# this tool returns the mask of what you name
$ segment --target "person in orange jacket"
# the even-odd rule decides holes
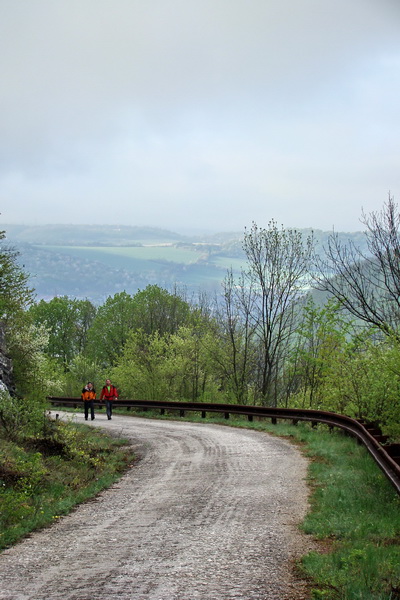
[[[96,392],[93,386],[92,382],[88,382],[82,390],[81,397],[84,403],[84,408],[85,420],[88,420],[89,408],[91,413],[91,420],[95,420],[94,409],[94,401],[96,398]]]
[[[106,406],[106,411],[108,420],[111,420],[112,416],[113,402],[118,399],[118,394],[117,390],[115,386],[111,384],[111,380],[107,378],[105,384],[103,387],[100,396],[100,401],[105,400]]]

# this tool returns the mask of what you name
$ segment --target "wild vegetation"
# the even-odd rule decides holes
[[[98,388],[107,376],[117,384],[123,398],[187,400],[325,409],[378,423],[392,441],[400,441],[400,402],[399,271],[398,267],[400,214],[391,197],[379,212],[364,217],[366,228],[363,244],[346,247],[334,234],[329,238],[326,254],[321,258],[314,234],[281,228],[272,220],[265,229],[253,224],[240,241],[245,260],[239,270],[227,269],[218,294],[203,290],[197,294],[175,283],[168,288],[152,282],[131,293],[125,288],[114,291],[111,281],[108,297],[99,304],[85,298],[57,295],[47,301],[36,300],[28,278],[17,259],[17,253],[2,243],[0,254],[0,303],[7,349],[14,364],[14,389],[2,391],[0,399],[0,438],[4,472],[0,473],[0,499],[8,522],[1,526],[8,530],[5,545],[45,518],[40,515],[63,510],[84,481],[89,490],[103,472],[108,482],[131,456],[123,452],[109,474],[107,460],[94,460],[94,455],[109,456],[109,450],[102,451],[104,440],[91,440],[72,426],[50,423],[46,416],[46,395],[78,396],[85,381],[93,380]],[[399,576],[392,563],[398,554],[399,523],[395,518],[385,538],[379,537],[375,523],[379,516],[349,492],[340,492],[354,475],[344,475],[328,485],[328,471],[320,470],[314,505],[341,504],[355,512],[352,522],[345,531],[345,516],[335,524],[333,516],[320,516],[326,527],[321,536],[339,540],[339,554],[323,558],[311,557],[306,569],[317,579],[335,566],[341,571],[340,576],[327,575],[316,592],[315,598],[396,598]],[[360,573],[371,596],[344,589],[344,573],[352,567]],[[69,456],[69,477],[64,473],[66,489],[47,487],[48,474],[61,470],[62,456]],[[376,563],[374,584],[360,564],[368,564],[374,547],[388,568]],[[378,477],[371,486],[360,482],[361,495],[380,497],[377,488],[384,484]],[[383,596],[374,591],[381,576],[391,581]],[[83,456],[81,476],[74,473],[73,456]],[[354,525],[357,510],[361,511],[371,526]],[[61,499],[61,508],[45,509],[56,496]],[[310,532],[319,536],[318,527],[309,521]],[[352,539],[352,527],[366,535]],[[323,301],[310,291],[313,286],[319,288]],[[331,464],[333,457],[321,454],[323,463]],[[18,501],[22,512],[13,514],[12,506]],[[386,491],[379,502],[388,502]]]
[[[322,543],[324,551],[310,553],[302,558],[300,568],[313,582],[312,599],[317,600],[396,600],[400,594],[400,500],[364,447],[339,432],[333,434],[321,428],[315,433],[308,426],[294,427],[280,425],[276,433],[293,437],[305,446],[305,452],[311,460],[309,471],[309,481],[311,488],[311,508],[302,525],[302,529]]]
[[[73,355],[63,355],[55,359],[51,355],[61,349],[53,346],[48,354],[50,338],[46,328],[38,322],[34,322],[30,314],[33,304],[33,292],[27,285],[27,277],[16,262],[17,252],[3,243],[0,252],[0,312],[2,316],[1,329],[7,344],[7,349],[13,360],[12,385],[7,388],[3,381],[0,390],[0,549],[5,548],[34,529],[49,524],[52,520],[69,511],[72,507],[113,482],[133,459],[132,452],[123,440],[110,439],[93,430],[80,428],[71,423],[50,420],[47,415],[46,395],[52,390],[61,393],[62,389],[59,375],[61,363],[66,365]],[[91,303],[82,302],[80,314],[82,334],[93,315]],[[83,348],[77,334],[74,349],[77,353]],[[77,314],[74,320],[70,327],[75,328]],[[0,236],[4,243],[4,232]]]
[[[110,485],[123,473],[134,458],[126,440],[109,438],[94,428],[80,427],[72,422],[48,421],[43,414],[40,430],[26,427],[15,436],[2,435],[0,439],[0,549],[4,549],[35,529],[48,525],[60,516],[68,513],[72,508]]]

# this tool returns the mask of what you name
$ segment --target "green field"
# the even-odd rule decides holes
[[[72,246],[46,246],[47,249],[92,260],[97,260],[101,262],[106,262],[115,266],[127,261],[168,261],[183,264],[189,264],[197,262],[201,256],[201,253],[196,251],[172,246],[161,246],[116,247],[114,246],[104,247]]]
[[[47,245],[34,247],[43,251],[60,256],[72,257],[78,261],[88,261],[99,266],[119,272],[124,271],[129,273],[133,276],[143,278],[150,283],[156,282],[160,285],[167,288],[175,285],[182,285],[189,288],[218,289],[231,265],[235,272],[239,272],[241,266],[244,262],[237,259],[213,255],[209,256],[206,250],[166,245],[128,246],[109,246],[105,247],[93,246],[61,246]],[[53,271],[52,278],[52,287],[55,285]]]
[[[226,269],[232,267],[234,273],[239,273],[246,265],[246,260],[238,258],[230,258],[222,256],[213,257],[212,261],[217,267]]]
[[[237,272],[244,263],[244,260],[219,256],[207,257],[207,253],[200,250],[163,245],[155,246],[126,247],[117,247],[113,246],[105,247],[71,246],[46,246],[46,250],[50,250],[59,253],[65,254],[79,258],[100,262],[114,268],[122,268],[134,272],[141,272],[149,270],[162,271],[166,263],[171,263],[183,266],[195,265],[201,267],[207,266],[207,270],[216,270],[220,279],[221,273],[225,274],[226,270],[231,267]]]

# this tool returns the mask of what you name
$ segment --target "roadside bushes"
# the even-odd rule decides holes
[[[29,436],[16,443],[0,437],[0,549],[6,547],[33,530],[50,523],[60,515],[68,512],[74,506],[112,483],[133,459],[133,454],[123,439],[109,439],[98,430],[60,421],[49,422],[45,437]]]
[[[33,399],[19,398],[15,396],[11,396],[7,390],[1,388],[0,393],[0,433],[7,439],[16,441],[31,435],[37,435],[45,426],[44,403]]]
[[[395,440],[400,439],[400,343],[396,336],[383,336],[379,328],[363,327],[344,317],[339,304],[330,301],[321,308],[310,301],[304,306],[302,325],[298,328],[296,344],[293,345],[290,362],[286,365],[287,371],[286,378],[294,382],[287,404],[292,407],[326,410],[373,422],[379,422],[383,432]]]
[[[119,382],[124,393],[128,397],[158,400],[165,398],[173,400],[188,400],[192,401],[201,400],[207,394],[213,394],[214,400],[218,392],[215,380],[215,375],[210,367],[204,341],[207,334],[200,336],[197,329],[193,327],[180,327],[175,334],[168,334],[160,335],[157,331],[149,335],[141,330],[129,334],[123,353],[116,367],[112,371],[114,379]]]

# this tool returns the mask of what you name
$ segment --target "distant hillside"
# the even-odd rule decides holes
[[[30,277],[30,284],[36,291],[38,299],[64,295],[80,298],[87,298],[97,304],[103,303],[107,297],[121,291],[134,293],[150,284],[157,284],[167,289],[172,289],[176,286],[185,288],[188,292],[206,291],[218,291],[229,268],[238,274],[247,261],[242,247],[243,233],[229,232],[207,236],[184,236],[170,231],[148,227],[48,225],[44,226],[5,225],[1,228],[6,231],[6,241],[20,252],[20,262]],[[365,238],[363,233],[339,233],[343,242],[351,241],[365,251]],[[322,252],[330,234],[316,229],[314,236],[318,252]],[[312,230],[303,230],[305,236]]]
[[[14,241],[45,245],[77,246],[86,245],[94,246],[115,245],[133,245],[145,243],[155,243],[184,241],[185,237],[170,231],[148,227],[144,227],[96,225],[56,225],[27,226],[23,225],[5,225],[1,228],[6,231],[7,238]]]
[[[231,253],[232,256],[243,256],[242,243],[244,232],[222,232],[213,234],[197,235],[184,235],[158,228],[120,225],[62,225],[58,224],[30,226],[24,225],[6,224],[1,227],[6,233],[7,239],[12,243],[29,243],[34,245],[57,246],[131,246],[176,245],[187,246],[200,245],[222,251],[225,255]],[[332,232],[310,229],[300,229],[304,236],[313,234],[317,250],[322,250]],[[345,242],[350,240],[366,252],[364,232],[338,232],[338,236]]]
[[[150,282],[139,274],[134,274],[119,268],[110,267],[101,262],[62,252],[58,252],[51,248],[42,247],[21,243],[13,245],[20,252],[19,263],[30,276],[29,285],[35,289],[37,299],[50,299],[56,296],[65,296],[90,300],[96,304],[102,304],[107,297],[123,290],[135,293]]]

